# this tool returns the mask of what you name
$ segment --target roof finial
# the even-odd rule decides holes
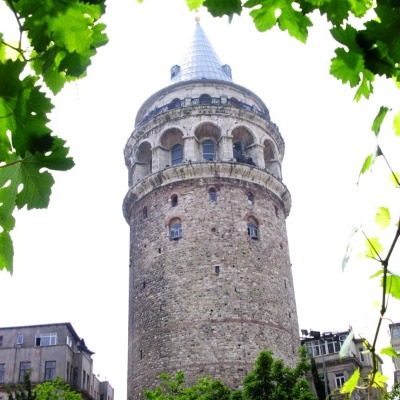
[[[195,20],[198,24],[200,21],[199,9],[196,9],[195,12],[196,13],[195,18]]]

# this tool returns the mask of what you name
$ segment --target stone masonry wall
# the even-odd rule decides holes
[[[135,203],[130,215],[131,237],[128,393],[132,399],[141,398],[142,390],[156,384],[156,377],[163,372],[174,373],[179,370],[185,371],[190,382],[207,374],[221,379],[234,388],[240,386],[243,376],[248,373],[260,349],[271,349],[276,357],[291,365],[296,362],[298,345],[298,325],[283,206],[282,202],[264,187],[240,180],[216,177],[195,179],[178,182],[155,189]],[[174,218],[180,218],[183,230],[183,239],[173,241],[169,239],[169,222]],[[250,239],[247,232],[247,221],[250,216],[259,222],[259,240]],[[209,198],[209,188],[217,190],[217,200],[213,203]],[[170,202],[173,195],[178,195],[178,204],[174,208]],[[254,196],[254,205],[248,201],[247,194],[250,190]]]

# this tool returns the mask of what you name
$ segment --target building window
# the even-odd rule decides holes
[[[209,199],[211,202],[215,202],[217,199],[217,193],[215,189],[213,188],[212,187],[209,191]]]
[[[258,225],[256,221],[252,218],[248,220],[247,227],[248,236],[253,239],[256,240],[260,239],[259,238],[259,234]]]
[[[35,336],[35,346],[47,346],[56,345],[57,343],[57,334],[55,333],[49,333],[47,334],[40,334]]]
[[[55,378],[56,368],[56,361],[46,361],[45,364],[45,369],[44,380],[50,381],[54,379]]]
[[[24,341],[24,336],[21,334],[17,335],[17,337],[16,344],[18,345],[22,345]]]
[[[178,196],[176,195],[172,195],[171,198],[171,205],[172,207],[176,207],[178,204]]]
[[[248,192],[247,195],[248,203],[251,205],[255,204],[254,203],[254,194],[252,192]]]
[[[24,380],[25,375],[28,374],[29,376],[30,366],[30,362],[22,362],[20,363],[19,376],[19,382],[23,382]]]
[[[212,99],[210,95],[206,94],[202,94],[199,99],[200,104],[204,105],[208,105],[212,104]]]
[[[213,141],[209,139],[208,139],[202,142],[202,156],[204,160],[214,160],[215,158],[215,145]]]
[[[66,370],[67,376],[67,380],[66,380],[68,384],[70,381],[70,364],[71,363],[67,362],[67,366]]]
[[[67,335],[66,339],[66,343],[71,349],[73,345],[73,342],[70,336]]]
[[[182,224],[181,224],[179,219],[174,221],[177,221],[173,223],[170,226],[169,232],[169,236],[170,240],[178,240],[182,238],[183,231],[182,230]]]
[[[173,146],[171,150],[171,163],[172,165],[176,165],[182,163],[183,159],[183,147],[181,144],[177,144]]]
[[[365,361],[364,354],[364,349],[361,347],[360,349],[359,347],[360,357],[361,362],[364,362]]]
[[[147,218],[148,214],[148,211],[146,205],[144,208],[143,206],[142,214],[143,218]]]
[[[76,367],[74,367],[73,372],[72,384],[75,388],[77,386],[78,382],[78,368]]]
[[[3,336],[0,336],[0,348],[3,344]]]
[[[335,380],[336,386],[337,388],[341,388],[344,385],[345,381],[344,373],[335,373]]]
[[[5,364],[0,364],[0,383],[4,383],[5,375]]]

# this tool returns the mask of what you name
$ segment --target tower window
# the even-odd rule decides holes
[[[251,205],[255,204],[254,203],[254,196],[252,192],[248,192],[247,195],[248,203]]]
[[[182,230],[182,224],[180,223],[175,223],[170,226],[169,235],[170,240],[178,240],[182,238],[183,231]]]
[[[208,105],[212,103],[212,99],[210,95],[206,94],[202,94],[199,99],[200,104],[204,105]]]
[[[217,193],[215,189],[213,188],[212,187],[209,191],[209,199],[211,202],[215,202],[217,199]]]
[[[182,163],[183,159],[183,147],[181,144],[177,144],[173,146],[171,150],[171,163],[172,165],[176,165]]]
[[[143,214],[142,212],[143,218],[147,218],[148,214],[148,211],[146,206],[144,207],[143,208]]]
[[[172,195],[171,198],[171,205],[172,207],[176,207],[178,204],[178,196],[176,195]]]
[[[215,158],[215,145],[213,141],[209,139],[202,142],[202,149],[203,159],[206,160],[214,160]]]
[[[254,219],[250,219],[247,224],[247,228],[248,236],[253,239],[256,240],[260,239],[259,238],[259,234],[258,225]]]

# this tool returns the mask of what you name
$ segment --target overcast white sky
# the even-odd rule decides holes
[[[49,210],[18,213],[14,232],[15,258],[14,276],[0,272],[0,291],[3,299],[0,326],[70,322],[94,354],[94,366],[101,379],[107,379],[115,389],[115,400],[126,399],[129,229],[122,215],[122,202],[128,188],[127,171],[124,164],[123,149],[132,130],[137,109],[154,92],[169,84],[169,68],[180,63],[185,47],[194,30],[194,14],[188,12],[184,0],[147,0],[141,5],[132,0],[109,1],[106,20],[110,42],[96,56],[85,80],[69,85],[57,99],[51,125],[56,134],[67,140],[77,166],[69,172],[57,174]],[[307,47],[278,30],[266,33],[257,32],[248,17],[235,17],[229,26],[227,19],[211,19],[204,10],[200,13],[202,26],[222,62],[231,65],[234,82],[251,89],[264,100],[286,143],[286,153],[283,165],[283,178],[292,195],[292,210],[287,222],[300,328],[327,331],[345,330],[352,324],[357,334],[369,335],[378,320],[378,310],[374,305],[380,294],[373,290],[367,278],[377,269],[359,265],[343,273],[341,263],[352,225],[358,224],[367,203],[361,202],[356,186],[358,172],[373,143],[370,126],[379,104],[389,102],[386,85],[378,85],[376,101],[360,104],[352,103],[354,92],[329,75],[330,60],[333,56],[334,44],[322,25],[311,32]],[[0,7],[0,27],[13,26],[10,18]],[[383,345],[388,345],[387,327],[389,322],[384,321],[382,331]],[[389,358],[384,358],[384,372],[391,375],[393,369]],[[400,314],[393,313],[395,322],[400,321]],[[376,189],[366,195],[369,201]]]

